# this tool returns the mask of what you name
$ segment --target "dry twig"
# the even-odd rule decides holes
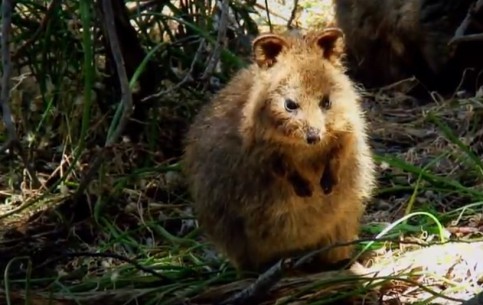
[[[288,24],[289,19],[285,15],[278,13],[275,11],[266,6],[259,3],[255,3],[254,6],[262,10],[266,11],[267,15],[267,19],[268,19],[272,16],[276,17],[287,22]],[[267,21],[268,24],[268,20]]]
[[[267,17],[267,20],[269,27],[270,32],[273,32],[272,21],[271,23],[270,13],[269,9],[268,0],[265,0],[265,4]]]
[[[205,45],[205,39],[202,39],[196,53],[195,54],[188,71],[185,75],[182,80],[172,87],[171,87],[167,89],[148,96],[142,99],[142,101],[146,101],[147,100],[165,95],[172,92],[172,91],[176,90],[189,81],[192,75],[195,65],[204,49]]]
[[[293,27],[292,23],[294,22],[298,8],[299,2],[298,0],[294,0],[294,4],[293,8],[291,12],[291,14],[288,21],[287,22],[287,27],[288,29],[292,29]]]
[[[286,271],[296,270],[319,254],[335,247],[344,246],[355,244],[365,240],[361,239],[345,243],[340,243],[323,247],[319,249],[311,251],[297,259],[284,259],[280,260],[266,271],[259,276],[256,281],[241,291],[233,295],[229,298],[218,305],[239,304],[248,304],[263,297],[265,295],[282,279],[283,275]],[[377,241],[381,241],[385,239],[377,239]],[[369,241],[373,241],[376,239],[369,239]]]
[[[464,20],[463,20],[458,28],[457,28],[453,37],[449,42],[448,45],[452,45],[460,42],[467,41],[483,40],[483,34],[479,34],[465,35],[466,31],[473,20],[474,13],[481,11],[483,8],[483,0],[478,0],[477,2],[472,4],[469,8]]]
[[[483,33],[479,33],[477,34],[471,34],[462,36],[455,39],[450,42],[450,44],[458,43],[463,42],[479,41],[483,41]]]
[[[327,251],[335,247],[346,246],[369,241],[388,242],[392,242],[400,244],[408,244],[421,246],[438,245],[444,245],[450,243],[459,243],[468,244],[464,241],[458,242],[451,241],[443,242],[433,242],[430,244],[422,242],[396,239],[392,238],[371,238],[367,239],[360,239],[349,242],[342,243],[326,246],[316,250],[310,251],[300,257],[291,259],[283,259],[279,261],[266,271],[259,275],[255,282],[254,282],[244,289],[234,294],[218,305],[239,304],[250,304],[263,297],[282,280],[284,273],[299,269],[301,267],[320,253]],[[356,263],[341,270],[335,271],[328,271],[332,274],[340,274],[341,276],[350,274],[365,278],[373,278],[379,271],[367,269],[361,265]],[[446,296],[447,299],[455,300],[456,299]]]
[[[291,264],[291,260],[280,260],[274,265],[265,272],[260,275],[257,280],[241,291],[233,295],[226,300],[217,305],[229,305],[254,303],[267,293],[282,277],[284,271],[292,268]]]
[[[209,78],[212,74],[219,60],[223,46],[223,41],[225,38],[228,25],[229,4],[229,0],[222,0],[220,21],[218,25],[218,29],[217,40],[214,50],[209,60],[206,68],[200,80],[205,80]]]

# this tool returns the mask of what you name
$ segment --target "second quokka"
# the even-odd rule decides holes
[[[346,74],[341,59],[343,49],[342,32],[337,28],[328,28],[319,32],[310,32],[305,35],[285,34],[262,34],[252,42],[254,63],[239,72],[197,115],[185,139],[185,151],[182,162],[194,203],[194,208],[199,224],[215,247],[240,270],[261,271],[280,258],[296,255],[301,252],[355,239],[359,232],[360,218],[375,185],[374,165],[366,133],[366,120],[360,105],[359,94]],[[322,266],[351,258],[353,246],[335,247],[317,257]]]

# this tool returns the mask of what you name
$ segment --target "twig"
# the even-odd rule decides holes
[[[3,72],[1,83],[0,103],[3,115],[3,120],[8,133],[6,142],[0,147],[0,153],[10,149],[12,153],[15,148],[18,151],[26,170],[32,181],[32,185],[35,189],[40,186],[40,182],[34,172],[33,168],[30,166],[29,161],[17,137],[16,129],[12,119],[12,114],[9,105],[9,101],[10,91],[9,82],[11,75],[11,60],[9,47],[11,27],[11,21],[13,6],[12,0],[2,0],[2,17],[1,44],[1,48]]]
[[[143,102],[150,99],[165,95],[179,88],[187,82],[190,78],[194,69],[194,67],[200,56],[204,48],[205,44],[205,40],[203,39],[202,39],[199,46],[197,51],[195,54],[188,71],[185,75],[182,80],[172,87],[171,87],[167,89],[148,96],[142,99]]]
[[[129,14],[133,14],[147,10],[151,8],[151,6],[159,5],[160,4],[159,1],[153,0],[148,0],[150,1],[138,2],[140,1],[132,2],[128,2],[127,9]]]
[[[434,245],[442,245],[455,241],[441,242],[436,242],[431,244],[414,241],[402,241],[398,239],[388,238],[371,238],[369,239],[360,239],[344,243],[339,243],[311,251],[297,258],[292,259],[290,258],[280,260],[270,268],[259,276],[256,281],[241,291],[236,293],[217,305],[240,304],[251,304],[254,300],[258,300],[269,292],[282,278],[284,272],[294,270],[300,267],[320,253],[324,252],[336,247],[352,245],[363,242],[375,241],[384,242],[392,242],[402,244],[411,244],[423,246]],[[464,240],[460,242],[467,243]]]
[[[453,37],[448,43],[448,45],[452,45],[459,42],[466,41],[472,41],[470,40],[464,40],[465,34],[466,31],[471,23],[475,13],[481,11],[483,7],[483,0],[479,0],[475,3],[474,3],[470,6],[464,19],[461,23],[459,27],[457,28]],[[482,40],[480,36],[478,40]],[[472,35],[467,35],[470,36],[474,36]],[[475,34],[478,35],[480,34]]]
[[[415,77],[414,76],[407,78],[406,78],[387,85],[379,87],[380,88],[373,88],[376,89],[379,93],[397,90],[398,91],[408,92],[411,88],[418,84],[419,80]]]
[[[220,21],[218,25],[218,31],[216,44],[213,52],[210,58],[206,68],[200,80],[205,80],[209,78],[212,74],[219,60],[221,54],[223,42],[225,38],[228,25],[229,4],[229,0],[222,0],[222,4],[221,11]]]
[[[236,293],[226,300],[217,305],[230,305],[251,303],[253,304],[269,291],[276,283],[282,279],[283,272],[292,268],[291,263],[292,265],[292,260],[280,260],[265,272],[258,277],[257,280],[241,291]]]
[[[112,134],[108,135],[103,149],[93,162],[89,170],[80,183],[75,195],[74,201],[76,201],[87,187],[104,160],[107,154],[109,147],[117,141],[129,119],[132,112],[133,103],[131,92],[123,58],[120,47],[119,40],[115,26],[114,15],[111,0],[102,0],[102,6],[105,16],[105,24],[109,43],[115,63],[121,89],[121,102],[122,110],[121,117],[118,124]]]
[[[36,41],[38,37],[46,27],[49,20],[56,8],[61,4],[62,0],[52,0],[46,12],[37,29],[27,41],[18,48],[12,56],[12,59],[15,60],[23,53],[23,51]]]
[[[273,30],[269,9],[268,0],[265,0],[265,4],[267,17],[267,21],[269,26],[269,31],[272,32]]]
[[[287,17],[277,13],[276,11],[272,10],[264,5],[263,5],[259,3],[255,3],[254,6],[255,7],[265,10],[268,13],[266,14],[270,14],[270,16],[274,16],[280,19],[288,22],[289,19]]]
[[[298,9],[298,0],[294,0],[294,6],[291,12],[291,14],[287,23],[287,27],[288,29],[292,29],[293,28],[292,23],[294,21],[296,14],[296,13]]]
[[[476,34],[472,34],[461,36],[457,38],[455,38],[449,43],[452,44],[463,42],[478,41],[483,41],[483,33],[480,33]]]

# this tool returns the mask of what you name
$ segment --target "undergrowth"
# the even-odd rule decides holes
[[[227,261],[216,254],[197,228],[177,161],[181,151],[181,139],[198,108],[237,71],[249,62],[250,39],[259,32],[255,19],[266,17],[265,2],[250,3],[230,1],[231,18],[226,39],[217,41],[220,12],[212,1],[124,1],[113,1],[120,33],[135,106],[132,118],[119,141],[110,148],[108,159],[93,176],[85,176],[92,162],[119,122],[120,88],[102,23],[104,17],[99,1],[46,1],[18,0],[13,14],[12,59],[15,69],[12,77],[10,102],[19,138],[42,186],[34,187],[21,159],[14,153],[1,153],[0,196],[4,202],[0,207],[0,264],[3,275],[0,304],[181,304],[214,304],[251,284],[253,277],[241,278]],[[478,241],[483,227],[483,191],[481,184],[483,173],[481,138],[482,97],[447,99],[412,108],[394,97],[369,93],[365,99],[379,174],[379,186],[365,216],[358,249],[363,256],[371,249],[373,264],[388,262],[429,245],[450,240]],[[415,271],[401,270],[368,280],[356,275],[338,274],[287,277],[279,281],[267,295],[266,303],[289,304],[330,304],[343,298],[385,300],[396,294],[409,303],[438,300],[438,304],[470,297],[481,290],[481,279],[469,280],[463,276],[457,280],[423,281],[414,273],[431,268],[426,265]],[[218,43],[223,43],[218,65],[207,69]],[[7,141],[5,127],[0,124],[0,141]],[[483,247],[474,245],[474,255],[481,255]],[[317,5],[307,1],[301,4],[306,8]],[[275,26],[269,18],[263,25]],[[451,273],[451,264],[447,264],[446,273]],[[87,181],[86,189],[78,188]]]

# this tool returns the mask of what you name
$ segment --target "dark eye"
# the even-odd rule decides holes
[[[321,99],[320,103],[320,107],[327,110],[331,108],[331,101],[328,95],[326,95]]]
[[[285,102],[285,107],[286,111],[291,112],[292,112],[298,109],[299,107],[299,105],[294,101],[290,99],[286,99]]]

